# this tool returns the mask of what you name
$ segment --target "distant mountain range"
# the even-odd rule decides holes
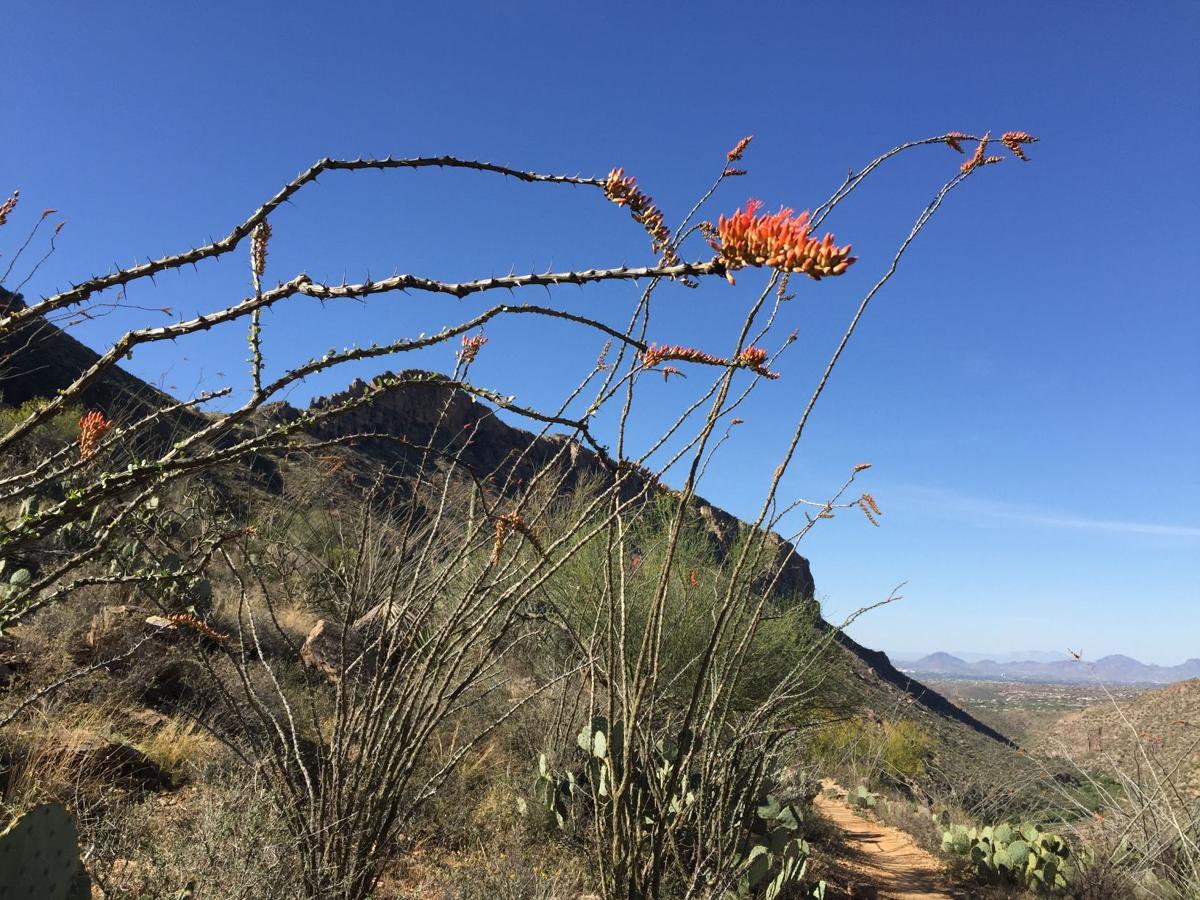
[[[902,671],[920,676],[1055,683],[1094,681],[1122,684],[1167,684],[1200,677],[1200,659],[1192,658],[1179,665],[1165,666],[1146,664],[1125,655],[1108,655],[1097,660],[1055,659],[1033,659],[1000,661],[993,659],[970,661],[946,652],[937,652],[912,661],[898,661],[894,664]]]
[[[1064,651],[1040,650],[1019,650],[1003,652],[983,652],[952,649],[945,652],[966,662],[971,663],[990,660],[999,663],[1005,663],[1031,661],[1038,662],[1049,662],[1071,659],[1070,655]],[[927,651],[895,650],[888,652],[889,657],[895,664],[908,663],[921,659],[927,655]]]

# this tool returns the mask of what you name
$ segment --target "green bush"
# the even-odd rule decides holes
[[[671,560],[660,663],[664,681],[678,686],[679,695],[671,698],[683,702],[713,628],[713,611],[729,587],[729,561],[742,553],[742,541],[753,540],[753,532],[744,528],[735,543],[718,556],[718,546],[697,514],[686,521]],[[816,628],[820,610],[807,597],[772,597],[745,655],[734,693],[734,708],[748,708],[765,699],[794,667],[812,663],[814,651],[822,639]],[[637,514],[632,523],[629,544],[637,549],[624,563],[628,651],[634,655],[647,625],[661,571],[667,565],[666,550],[673,496],[665,495]],[[603,534],[596,536],[560,569],[546,589],[554,611],[574,634],[587,634],[593,627],[604,596],[608,548]],[[546,533],[555,533],[578,519],[579,511],[594,495],[586,486],[576,491],[547,518]],[[740,576],[738,589],[748,593],[750,606],[758,594],[746,585],[771,581],[767,560],[757,559],[752,549],[750,571]],[[841,665],[838,652],[822,653],[825,680],[831,684],[837,680],[827,677],[830,667]],[[819,701],[819,689],[813,688],[813,705]],[[814,686],[823,679],[813,676]]]
[[[917,723],[905,720],[887,721],[878,726],[860,718],[829,724],[819,729],[810,741],[809,751],[813,759],[826,769],[849,768],[859,777],[901,785],[924,775],[935,746],[934,738]]]
[[[920,726],[914,722],[902,720],[885,723],[881,756],[881,760],[885,774],[912,779],[925,775],[927,761],[932,753],[934,745],[933,738]]]
[[[78,405],[68,405],[34,429],[24,442],[25,448],[37,452],[53,452],[78,439],[79,420],[84,410]],[[46,405],[49,401],[44,398],[33,398],[15,407],[0,407],[0,434],[5,434],[15,426]]]

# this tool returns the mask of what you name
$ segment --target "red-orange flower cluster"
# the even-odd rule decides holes
[[[112,426],[112,422],[106,419],[102,413],[93,411],[84,415],[79,421],[79,444],[80,458],[85,460],[90,458],[95,454],[104,435]]]
[[[765,349],[757,347],[747,347],[739,355],[739,361],[750,367],[754,368],[761,367],[766,361],[768,355]]]
[[[778,373],[771,372],[765,368],[768,356],[767,352],[764,348],[756,347],[747,347],[738,355],[738,362],[742,365],[769,379],[775,379],[779,377]]]
[[[5,224],[8,216],[16,206],[19,200],[19,191],[15,191],[3,204],[0,204],[0,227]]]
[[[185,612],[168,615],[167,619],[177,626],[184,626],[214,641],[223,642],[230,640],[230,635],[216,631],[204,621],[193,614]]]
[[[457,355],[460,360],[463,364],[468,365],[474,361],[480,350],[488,341],[487,337],[482,334],[472,336],[463,335],[461,339],[461,348]]]
[[[997,155],[989,156],[985,156],[986,151],[990,138],[990,132],[989,130],[980,141],[972,157],[961,164],[960,169],[963,175],[978,167],[1003,161],[1004,157]]]
[[[968,136],[960,132],[952,132],[945,135],[943,139],[950,148],[961,154],[965,153],[960,142]]]
[[[673,265],[680,261],[670,246],[670,232],[665,223],[662,213],[654,203],[652,199],[638,188],[634,176],[625,176],[623,168],[615,168],[610,172],[605,187],[606,196],[613,202],[620,206],[628,206],[632,216],[646,231],[651,236],[654,253],[662,255],[666,263]]]
[[[880,527],[876,517],[882,515],[880,508],[874,498],[868,493],[864,492],[861,496],[855,503],[861,510],[872,525]]]
[[[750,135],[741,139],[727,155],[727,161],[732,162],[740,160],[746,149],[754,136]]]
[[[1029,161],[1029,157],[1024,152],[1021,145],[1037,142],[1037,138],[1029,133],[1021,131],[1012,131],[1002,134],[1001,141],[1015,156],[1024,161]]]
[[[652,342],[642,356],[642,363],[645,368],[652,368],[665,361],[672,360],[719,365],[724,364],[723,359],[693,348],[685,347],[678,345],[659,345]]]
[[[670,360],[725,366],[730,365],[729,361],[694,348],[677,345],[659,345],[652,342],[642,356],[642,363],[645,368],[652,368]],[[777,373],[770,372],[764,367],[768,357],[766,349],[755,347],[748,347],[739,354],[733,364],[740,367],[751,369],[757,373],[772,379],[779,377]]]
[[[769,266],[785,272],[803,273],[816,280],[844,273],[857,259],[850,255],[851,245],[837,247],[832,234],[827,234],[820,241],[810,235],[808,211],[795,215],[793,209],[785,208],[774,214],[760,214],[762,203],[753,199],[748,201],[744,210],[739,209],[727,219],[723,214],[718,220],[719,241],[711,242],[729,271],[748,266]]]

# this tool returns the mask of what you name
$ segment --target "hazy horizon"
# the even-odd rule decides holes
[[[1064,660],[1072,658],[1068,652],[1048,650],[999,650],[990,652],[974,650],[959,650],[939,647],[922,651],[882,649],[893,662],[899,661],[912,662],[935,653],[946,653],[969,663],[989,660],[1000,663],[1027,662],[1047,662],[1053,659]],[[1156,665],[1168,667],[1180,665],[1199,656],[1174,659],[1138,656],[1118,650],[1093,654],[1085,651],[1082,658],[1084,662],[1099,660],[1107,656],[1119,655],[1129,657],[1148,665]]]

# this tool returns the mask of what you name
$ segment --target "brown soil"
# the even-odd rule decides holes
[[[949,900],[957,896],[948,886],[949,878],[943,866],[934,856],[917,846],[910,834],[886,824],[861,818],[845,804],[846,791],[828,779],[822,786],[835,794],[829,797],[824,792],[816,797],[815,805],[819,812],[834,823],[844,834],[848,855],[841,861],[854,877],[855,885],[851,890],[851,896],[875,896],[889,900],[924,900],[930,898]]]

